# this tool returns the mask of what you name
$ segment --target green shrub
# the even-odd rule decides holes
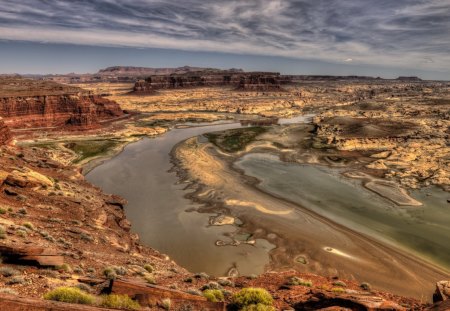
[[[363,290],[370,291],[371,289],[371,285],[369,283],[365,282],[364,282],[360,284],[360,286]]]
[[[170,310],[171,306],[171,304],[172,304],[170,299],[168,298],[164,299],[163,299],[161,303],[161,307],[166,310]]]
[[[103,270],[103,272],[104,276],[108,279],[113,280],[117,278],[117,274],[114,269],[113,267],[108,267]]]
[[[29,222],[26,222],[22,225],[25,227],[30,230],[34,230],[34,228],[33,224]]]
[[[58,271],[59,270],[60,270],[68,273],[72,271],[71,266],[65,263],[63,265],[56,267]]]
[[[213,289],[208,289],[203,292],[203,296],[209,301],[213,302],[217,302],[224,301],[224,296],[221,290]]]
[[[254,304],[243,307],[239,310],[244,311],[275,311],[275,308],[272,306],[270,306],[262,304]]]
[[[155,279],[152,275],[148,274],[147,273],[144,277],[144,279],[145,279],[147,283],[152,284],[156,284],[156,280]]]
[[[0,208],[0,214],[5,214],[6,213],[6,209],[5,209],[1,207]]]
[[[310,287],[312,286],[312,281],[308,280],[306,280],[299,278],[295,276],[293,277],[291,277],[287,282],[288,285],[298,285]]]
[[[17,270],[11,267],[6,267],[6,266],[4,267],[0,267],[0,274],[5,277],[6,277],[14,276],[19,274],[21,273]]]
[[[343,287],[347,287],[347,284],[345,282],[341,281],[335,281],[334,283],[333,281],[333,286]]]
[[[225,279],[219,279],[218,282],[221,286],[234,287],[235,287],[235,285],[231,280]]]
[[[236,293],[232,297],[232,301],[238,308],[242,308],[246,306],[262,304],[263,305],[271,306],[273,302],[273,298],[265,289],[261,288],[245,288]]]
[[[214,289],[218,290],[222,289],[222,286],[216,282],[210,282],[206,284],[201,287],[201,289],[202,291],[210,289]]]
[[[149,264],[145,264],[144,267],[145,270],[147,270],[147,272],[152,273],[154,271],[154,267],[153,266]]]
[[[63,302],[81,304],[85,304],[90,305],[94,304],[95,300],[94,296],[84,292],[78,288],[72,287],[59,287],[49,292],[44,295],[44,299]]]
[[[15,232],[17,236],[24,238],[28,237],[27,236],[27,232],[25,230],[19,229],[17,230],[15,231],[17,232]]]
[[[333,287],[331,290],[332,292],[337,293],[344,293],[346,290],[344,288],[340,287]]]
[[[141,308],[140,304],[137,302],[131,299],[129,296],[125,295],[120,295],[113,294],[109,295],[106,295],[102,297],[101,307],[102,306],[103,307],[119,309],[128,310],[140,310]]]

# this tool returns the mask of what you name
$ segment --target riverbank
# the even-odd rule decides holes
[[[224,214],[239,218],[244,224],[240,226],[242,233],[248,233],[254,238],[266,239],[277,246],[271,253],[271,269],[281,270],[289,267],[322,275],[338,275],[343,278],[355,278],[359,280],[367,280],[383,289],[405,295],[419,297],[433,288],[435,279],[448,277],[447,272],[406,253],[342,226],[298,205],[255,188],[258,180],[246,176],[232,167],[235,157],[223,154],[206,143],[191,138],[178,146],[173,152],[179,175],[183,180],[190,183],[190,188],[195,189],[193,193],[189,194],[189,198],[208,206],[204,211],[220,211]],[[318,155],[308,154],[309,161]],[[283,153],[287,149],[280,149],[278,153]],[[289,137],[284,137],[285,144]],[[300,263],[297,258],[302,258]]]

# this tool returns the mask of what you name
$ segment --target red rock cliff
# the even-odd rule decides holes
[[[11,137],[11,135],[9,129],[5,124],[3,120],[0,117],[0,146],[6,143]]]
[[[15,78],[17,79],[0,80],[0,116],[4,118],[4,122],[11,128],[53,127],[70,126],[76,126],[84,128],[91,128],[97,126],[101,120],[105,120],[121,116],[123,113],[118,104],[114,102],[96,95],[93,95],[79,88],[69,87],[52,82],[44,81],[37,81]]]

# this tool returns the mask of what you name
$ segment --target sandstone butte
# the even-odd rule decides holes
[[[9,78],[0,84],[0,137],[1,156],[0,161],[0,202],[19,212],[2,217],[2,225],[9,225],[6,234],[14,236],[0,242],[4,250],[16,260],[12,265],[24,273],[28,281],[19,286],[29,297],[22,297],[0,293],[0,310],[104,310],[108,309],[44,301],[38,298],[48,289],[47,277],[53,282],[62,283],[66,280],[71,284],[88,284],[95,288],[103,288],[119,294],[126,294],[152,310],[160,306],[164,299],[171,298],[175,306],[190,303],[203,310],[225,310],[224,303],[212,304],[202,298],[185,292],[193,282],[197,288],[210,283],[211,279],[204,275],[193,275],[158,252],[139,243],[139,238],[130,232],[130,224],[126,219],[123,209],[125,202],[118,197],[105,194],[85,181],[72,166],[66,166],[48,159],[44,150],[19,147],[7,144],[12,137],[7,125],[13,129],[32,127],[45,127],[89,129],[102,126],[101,121],[119,119],[123,113],[117,103],[89,93],[78,88],[63,86],[53,82]],[[234,293],[243,287],[265,287],[274,297],[277,310],[403,310],[449,310],[450,292],[448,282],[438,283],[434,300],[440,303],[433,306],[428,306],[416,300],[376,291],[362,290],[356,281],[343,281],[289,271],[276,273],[267,273],[255,278],[238,278],[221,284],[228,290]],[[98,273],[93,277],[82,277],[58,264],[61,260],[80,270],[99,269],[104,265],[127,265],[136,277],[148,273],[143,267],[150,259],[157,273],[159,286],[146,285],[138,281],[121,277],[121,269],[110,272],[119,274],[118,281],[107,280]],[[30,244],[17,243],[13,230],[27,232],[22,225],[23,214],[32,219],[36,227],[28,230]],[[285,284],[293,276],[313,280],[314,287]],[[58,263],[53,270],[42,269],[38,263],[51,262]],[[250,84],[273,84],[273,81],[250,78]],[[21,260],[36,260],[35,266],[22,266]],[[168,288],[175,285],[178,290]]]
[[[65,86],[51,81],[35,80],[16,78],[1,78],[0,85],[0,116],[4,118],[4,123],[12,129],[42,127],[70,127],[87,129],[90,128],[98,127],[100,121],[106,120],[122,116],[123,113],[118,104],[114,102],[96,95],[93,95],[86,91],[79,88]]]

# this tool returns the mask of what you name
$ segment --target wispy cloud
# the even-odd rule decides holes
[[[272,55],[296,58],[325,60],[339,63],[370,64],[445,71],[450,71],[450,0],[313,0],[227,0],[183,0],[137,0],[131,1],[109,0],[2,0],[0,11],[0,39],[110,46],[151,47],[187,50],[198,50],[248,54]]]

